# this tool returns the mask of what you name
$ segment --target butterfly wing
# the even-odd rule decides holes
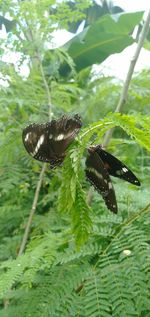
[[[97,153],[89,150],[89,155],[86,160],[86,171],[85,169],[87,179],[90,181],[95,188],[102,196],[108,209],[115,213],[117,213],[118,210],[117,205],[115,193],[109,174],[105,168],[103,163],[101,159]]]
[[[80,117],[76,114],[72,119],[71,117],[63,116],[58,120],[53,120],[50,122],[43,124],[32,124],[26,127],[23,131],[22,137],[24,145],[28,153],[36,159],[40,161],[46,162],[50,162],[50,165],[52,168],[59,165],[63,162],[65,156],[65,152],[69,144],[73,141],[82,125]]]
[[[52,148],[54,149],[54,153],[58,156],[58,154],[63,153],[64,153],[67,148],[75,138],[79,131],[82,125],[81,120],[78,114],[77,114],[73,117],[62,116],[59,120],[55,121],[55,124],[51,127],[49,135],[49,138],[51,142]]]
[[[52,156],[53,157],[54,156],[54,152],[52,148],[48,146],[49,142],[48,137],[48,133],[46,127],[46,125],[42,124],[31,124],[24,129],[22,135],[22,139],[25,147],[28,153],[36,159],[40,161],[47,162],[49,162]]]
[[[96,152],[103,162],[105,167],[110,175],[114,176],[129,182],[137,186],[140,186],[140,182],[131,170],[123,163],[115,157],[109,153],[103,150],[101,146],[99,145],[95,147],[95,150]]]

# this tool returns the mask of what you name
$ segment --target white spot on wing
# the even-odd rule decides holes
[[[113,187],[111,182],[109,182],[108,185],[109,189],[112,189]]]
[[[31,132],[27,133],[25,138],[25,142],[27,142],[30,134],[30,133]]]
[[[97,170],[92,167],[88,167],[88,171],[94,173],[99,179],[103,179],[103,177]]]
[[[123,175],[123,174],[128,172],[128,169],[125,167],[124,167],[121,169],[116,171],[116,174],[119,176]]]
[[[65,135],[63,134],[59,134],[56,138],[55,136],[55,141],[60,141],[64,139],[65,137]]]
[[[123,167],[122,170],[124,173],[128,172],[128,169],[125,167]]]
[[[57,136],[56,136],[54,140],[56,141],[60,141],[64,139],[64,140],[68,138],[73,139],[76,135],[78,133],[79,129],[74,129],[73,131],[69,131],[69,132],[64,134],[62,133]]]
[[[38,141],[35,149],[33,153],[33,155],[34,157],[37,153],[44,140],[44,135],[41,135],[41,136]]]

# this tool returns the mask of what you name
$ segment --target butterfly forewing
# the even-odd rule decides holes
[[[140,183],[136,176],[133,173],[127,166],[115,157],[109,153],[103,150],[101,146],[99,145],[95,147],[96,154],[97,153],[103,162],[105,167],[110,175],[120,178],[131,183],[135,185],[140,186]]]
[[[53,124],[52,131],[49,135],[49,138],[51,142],[52,146],[54,150],[54,153],[64,153],[68,146],[74,139],[78,133],[82,125],[80,117],[77,115],[75,115],[75,116],[71,118],[72,117],[63,116]]]
[[[71,118],[72,117],[63,116],[58,120],[53,120],[50,122],[43,124],[32,124],[26,127],[23,131],[22,137],[24,145],[28,153],[33,156],[37,160],[45,162],[49,162],[52,168],[59,165],[63,162],[65,156],[65,152],[69,144],[73,141],[82,125],[80,117],[77,115]]]
[[[117,212],[117,205],[115,193],[111,180],[107,171],[105,168],[103,163],[99,156],[96,152],[90,152],[89,150],[89,155],[86,160],[86,171],[85,169],[87,179],[90,181],[95,188],[102,196],[108,209],[115,213]]]

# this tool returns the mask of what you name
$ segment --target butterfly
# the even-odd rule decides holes
[[[42,124],[31,124],[26,127],[23,131],[22,136],[23,143],[28,153],[35,159],[44,162],[50,163],[50,167],[53,168],[57,166],[61,165],[65,157],[67,148],[75,138],[79,131],[82,125],[81,119],[79,115],[75,114],[72,118],[64,115],[57,120],[53,120],[49,122]]]
[[[89,155],[86,160],[86,168],[85,170],[87,178],[95,188],[102,196],[108,209],[117,214],[118,209],[117,204],[115,192],[110,176],[114,176],[129,182],[137,186],[140,186],[140,182],[130,169],[123,163],[115,157],[109,153],[103,150],[102,145],[95,145],[97,146],[92,146],[88,148]]]

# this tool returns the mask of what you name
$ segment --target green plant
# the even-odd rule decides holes
[[[126,14],[122,14],[114,23],[112,16],[104,14],[107,7],[100,6],[95,21],[89,19],[91,13],[95,11],[95,1],[77,1],[74,5],[69,1],[58,4],[53,1],[19,1],[7,0],[1,6],[3,20],[0,16],[0,22],[7,25],[8,37],[1,40],[2,54],[10,49],[21,54],[18,68],[8,62],[1,62],[1,77],[7,81],[6,87],[1,86],[0,105],[0,142],[1,146],[0,157],[0,290],[0,317],[22,317],[37,316],[70,317],[102,317],[149,317],[150,311],[149,263],[150,259],[149,218],[149,165],[150,135],[148,102],[149,98],[149,71],[141,73],[131,81],[128,100],[125,109],[125,114],[113,113],[122,87],[116,79],[101,76],[93,77],[91,68],[94,62],[100,62],[111,53],[122,49],[134,40],[128,35],[132,29],[141,19],[141,13]],[[47,121],[52,117],[58,118],[64,112],[79,112],[83,122],[83,128],[75,142],[69,148],[62,168],[52,171],[41,163],[31,158],[25,151],[21,138],[22,130],[26,123]],[[135,171],[143,185],[138,189],[124,182],[113,180],[120,212],[116,215],[112,214],[106,209],[100,195],[94,191],[90,206],[87,201],[90,185],[85,179],[84,172],[86,149],[91,143],[102,143],[104,134],[112,127],[116,127],[109,149]],[[76,27],[84,17],[86,22],[84,31],[64,47],[47,51],[46,45],[52,40],[54,30],[64,27],[68,29]],[[112,47],[108,47],[95,38],[97,49],[91,50],[90,33],[99,26],[106,28],[103,34],[109,33],[113,23],[113,38],[117,39],[121,33],[121,41]],[[82,35],[83,45],[85,32],[86,47],[91,53],[88,60],[82,63],[83,53],[80,40]],[[19,70],[24,62],[28,63],[29,75],[25,78],[21,77]],[[105,48],[106,54],[101,54],[102,60],[94,59],[94,54],[98,54],[100,47]],[[29,226],[24,245],[21,250],[23,236],[27,228],[27,222]],[[8,11],[12,19],[12,24],[7,21]]]

